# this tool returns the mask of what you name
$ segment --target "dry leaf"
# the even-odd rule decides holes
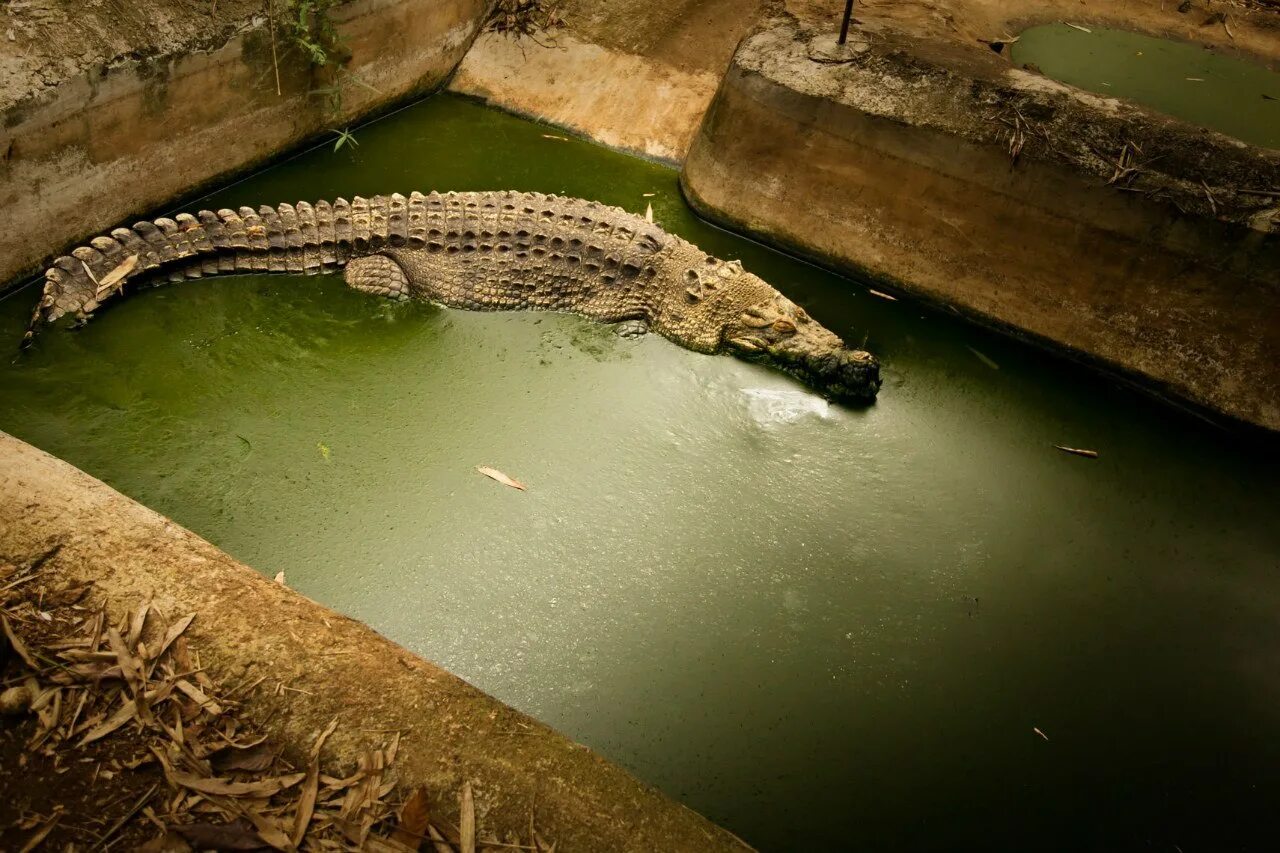
[[[99,299],[105,294],[118,287],[136,266],[139,260],[139,256],[135,254],[129,256],[115,268],[97,281],[97,286],[95,298]]]
[[[1083,26],[1068,22],[1064,22],[1067,26],[1086,33],[1091,33],[1091,30]]]
[[[136,648],[138,642],[140,641],[145,625],[146,618],[150,611],[150,603],[146,602],[140,606],[133,616],[128,633],[126,637],[126,645],[130,648]]]
[[[281,571],[276,574],[274,578],[274,582],[282,586],[287,586],[284,571]]]
[[[873,289],[869,289],[868,292],[872,295],[890,301],[897,301],[896,297],[886,293]]]
[[[240,749],[230,745],[221,749],[212,757],[211,762],[215,770],[220,773],[236,770],[250,772],[262,772],[269,768],[274,760],[274,754],[270,747],[261,742],[254,746],[246,749]]]
[[[477,466],[476,470],[480,473],[502,484],[518,490],[525,491],[527,487],[520,482],[513,479],[504,473],[488,466]]]
[[[555,140],[560,141],[568,141],[567,137],[559,135],[549,134],[542,134],[543,138]]]
[[[332,733],[336,730],[338,723],[338,719],[336,716],[321,733],[313,744],[311,752],[311,756],[314,760],[318,758],[325,742]]]
[[[435,849],[436,853],[454,853],[453,848],[439,831],[434,826],[428,825],[428,833],[432,841],[432,844]]]
[[[1046,734],[1037,727],[1033,727],[1033,732],[1038,735],[1045,740],[1048,741],[1049,739]]]
[[[184,679],[179,679],[174,683],[174,687],[197,703],[203,709],[216,716],[220,716],[223,712],[222,707],[215,701],[194,685]]]
[[[137,715],[137,703],[130,698],[107,720],[91,729],[77,745],[81,747],[93,742],[109,734],[124,725]]]
[[[40,845],[53,829],[57,823],[60,816],[55,814],[52,818],[41,827],[20,849],[19,853],[28,853]]]
[[[464,781],[460,799],[459,834],[460,839],[459,844],[460,853],[475,853],[476,832],[473,792],[469,781]]]
[[[300,773],[248,782],[232,782],[222,778],[203,778],[189,773],[174,771],[169,778],[176,784],[206,794],[240,797],[269,797],[296,784],[304,779],[307,774]]]
[[[310,824],[315,808],[318,791],[319,763],[317,758],[313,757],[307,772],[300,799],[298,804],[291,841],[294,847],[300,847]]]
[[[223,824],[199,823],[175,826],[171,829],[197,849],[227,851],[258,850],[266,846],[266,842],[251,826],[248,822],[241,819],[231,823]]]
[[[428,795],[425,787],[419,786],[406,801],[399,811],[396,828],[391,834],[390,839],[416,850],[426,836],[429,822],[429,812]]]
[[[1074,448],[1061,445],[1054,445],[1055,448],[1067,453],[1088,458],[1098,458],[1099,454],[1097,451],[1088,449]]]
[[[645,217],[646,221],[650,223],[654,222],[652,203],[646,205]]]
[[[193,613],[180,619],[168,629],[161,643],[157,649],[151,653],[152,659],[158,659],[181,634],[183,634],[187,628],[195,618],[195,614]]]
[[[0,612],[0,625],[2,625],[4,633],[13,649],[23,661],[30,669],[38,671],[39,668],[22,640],[15,635],[6,617]]]

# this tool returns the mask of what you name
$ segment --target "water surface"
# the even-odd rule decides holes
[[[1138,102],[1165,114],[1219,131],[1255,145],[1280,149],[1280,73],[1254,63],[1222,55],[1204,46],[1112,29],[1089,27],[1087,31],[1062,23],[1030,27],[1011,47],[1011,57],[1015,64],[1034,63],[1049,77],[1091,91]]]
[[[654,337],[630,342],[585,321],[549,315],[465,313],[381,302],[329,278],[243,277],[154,289],[119,303],[80,332],[46,334],[28,357],[0,366],[0,427],[71,461],[309,596],[346,612],[615,760],[764,849],[1233,849],[1271,827],[1280,784],[1280,498],[1275,461],[1202,422],[1135,396],[1066,363],[815,269],[699,223],[679,198],[675,173],[451,97],[437,97],[358,131],[359,148],[314,151],[219,193],[216,205],[424,189],[524,189],[589,196],[639,212],[652,203],[658,223],[765,277],[830,327],[882,356],[887,379],[878,404],[862,410],[830,407],[783,376],[733,360],[696,355]],[[0,340],[16,341],[35,295],[29,291],[0,303]],[[479,476],[473,467],[489,464],[529,484],[522,494]],[[1053,444],[1098,449],[1097,461],[1062,454]]]

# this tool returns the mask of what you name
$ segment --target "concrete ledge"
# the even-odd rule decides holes
[[[1276,200],[1235,191],[1280,186],[1280,153],[1258,149],[1114,100],[1093,96],[979,56],[944,66],[882,40],[849,63],[813,62],[808,51],[817,33],[783,13],[743,41],[691,148],[681,179],[690,202],[703,215],[843,270],[863,275],[1106,367],[1159,392],[1270,430],[1280,430],[1280,252]],[[1104,158],[1128,141],[1138,144],[1152,165],[1128,193],[1106,184],[1114,167]],[[1010,133],[1018,114],[1026,122],[1025,145],[1016,165],[1010,160]]]
[[[340,74],[315,70],[298,52],[278,43],[280,94],[276,92],[276,68],[263,3],[227,0],[216,18],[205,19],[188,4],[165,0],[144,4],[131,1],[104,9],[79,9],[51,18],[11,9],[7,19],[22,35],[17,41],[0,40],[0,206],[5,212],[5,228],[0,229],[0,284],[33,272],[61,250],[128,217],[138,217],[196,189],[260,163],[309,138],[412,95],[438,87],[461,59],[487,13],[490,0],[351,0],[331,12],[351,57]],[[343,89],[340,109],[313,90],[337,86]]]
[[[291,692],[262,689],[246,701],[246,712],[301,761],[317,733],[336,715],[343,723],[326,746],[325,757],[351,765],[362,751],[379,746],[391,729],[404,732],[396,765],[399,783],[433,791],[432,812],[457,821],[456,789],[467,779],[475,789],[477,814],[497,833],[527,829],[533,812],[540,832],[564,851],[749,850],[733,836],[582,747],[392,643],[369,629],[263,577],[198,537],[71,466],[0,431],[0,558],[23,563],[61,542],[60,552],[40,570],[74,583],[91,582],[115,615],[149,596],[166,612],[199,614],[187,634],[206,668],[224,679],[267,677],[262,686],[287,685]],[[429,601],[421,618],[431,618]]]

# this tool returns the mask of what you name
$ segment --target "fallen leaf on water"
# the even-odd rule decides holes
[[[492,479],[502,484],[518,490],[525,491],[526,487],[524,484],[510,477],[504,473],[491,467],[485,466],[477,466],[476,470],[483,475]]]
[[[327,461],[331,458],[331,451],[328,446],[321,442],[317,442],[317,447],[323,459]]]
[[[1049,739],[1047,735],[1037,727],[1033,727],[1033,732],[1038,735],[1045,740],[1048,741]]]
[[[558,135],[550,134],[542,134],[543,138],[555,140],[560,141],[568,141],[567,137]]]
[[[1067,26],[1086,33],[1091,33],[1092,31],[1086,27],[1068,22],[1064,22]]]
[[[274,578],[274,582],[282,586],[287,586],[284,571],[281,571],[276,574]]]
[[[1187,77],[1185,81],[1194,82],[1204,82],[1204,78]]]
[[[1074,448],[1061,445],[1054,445],[1055,448],[1067,453],[1088,458],[1098,458],[1099,455],[1097,451],[1088,449]]]
[[[874,289],[869,289],[868,291],[871,295],[891,301],[897,301],[897,297],[891,295]]]
[[[645,218],[647,222],[651,223],[654,221],[652,204],[647,204],[645,214]]]
[[[419,786],[406,801],[399,812],[396,828],[389,838],[416,850],[427,835],[427,829],[429,822],[429,811],[427,791],[424,786]]]
[[[652,197],[656,195],[656,193],[650,192],[648,193],[643,193],[642,196],[645,197]]]
[[[994,370],[1000,370],[999,365],[993,360],[975,348],[966,346],[966,348],[985,365]]]
[[[128,257],[116,267],[97,281],[97,287],[94,298],[99,298],[117,287],[136,266],[140,257],[135,254]]]

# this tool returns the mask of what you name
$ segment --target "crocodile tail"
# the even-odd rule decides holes
[[[46,272],[43,291],[22,341],[28,347],[40,326],[68,315],[84,321],[100,306],[130,287],[229,274],[266,273],[320,274],[342,268],[349,259],[376,251],[383,246],[423,245],[426,241],[426,210],[439,204],[440,195],[415,193],[408,197],[398,194],[324,202],[218,210],[139,222],[131,228],[117,228],[56,259]]]

